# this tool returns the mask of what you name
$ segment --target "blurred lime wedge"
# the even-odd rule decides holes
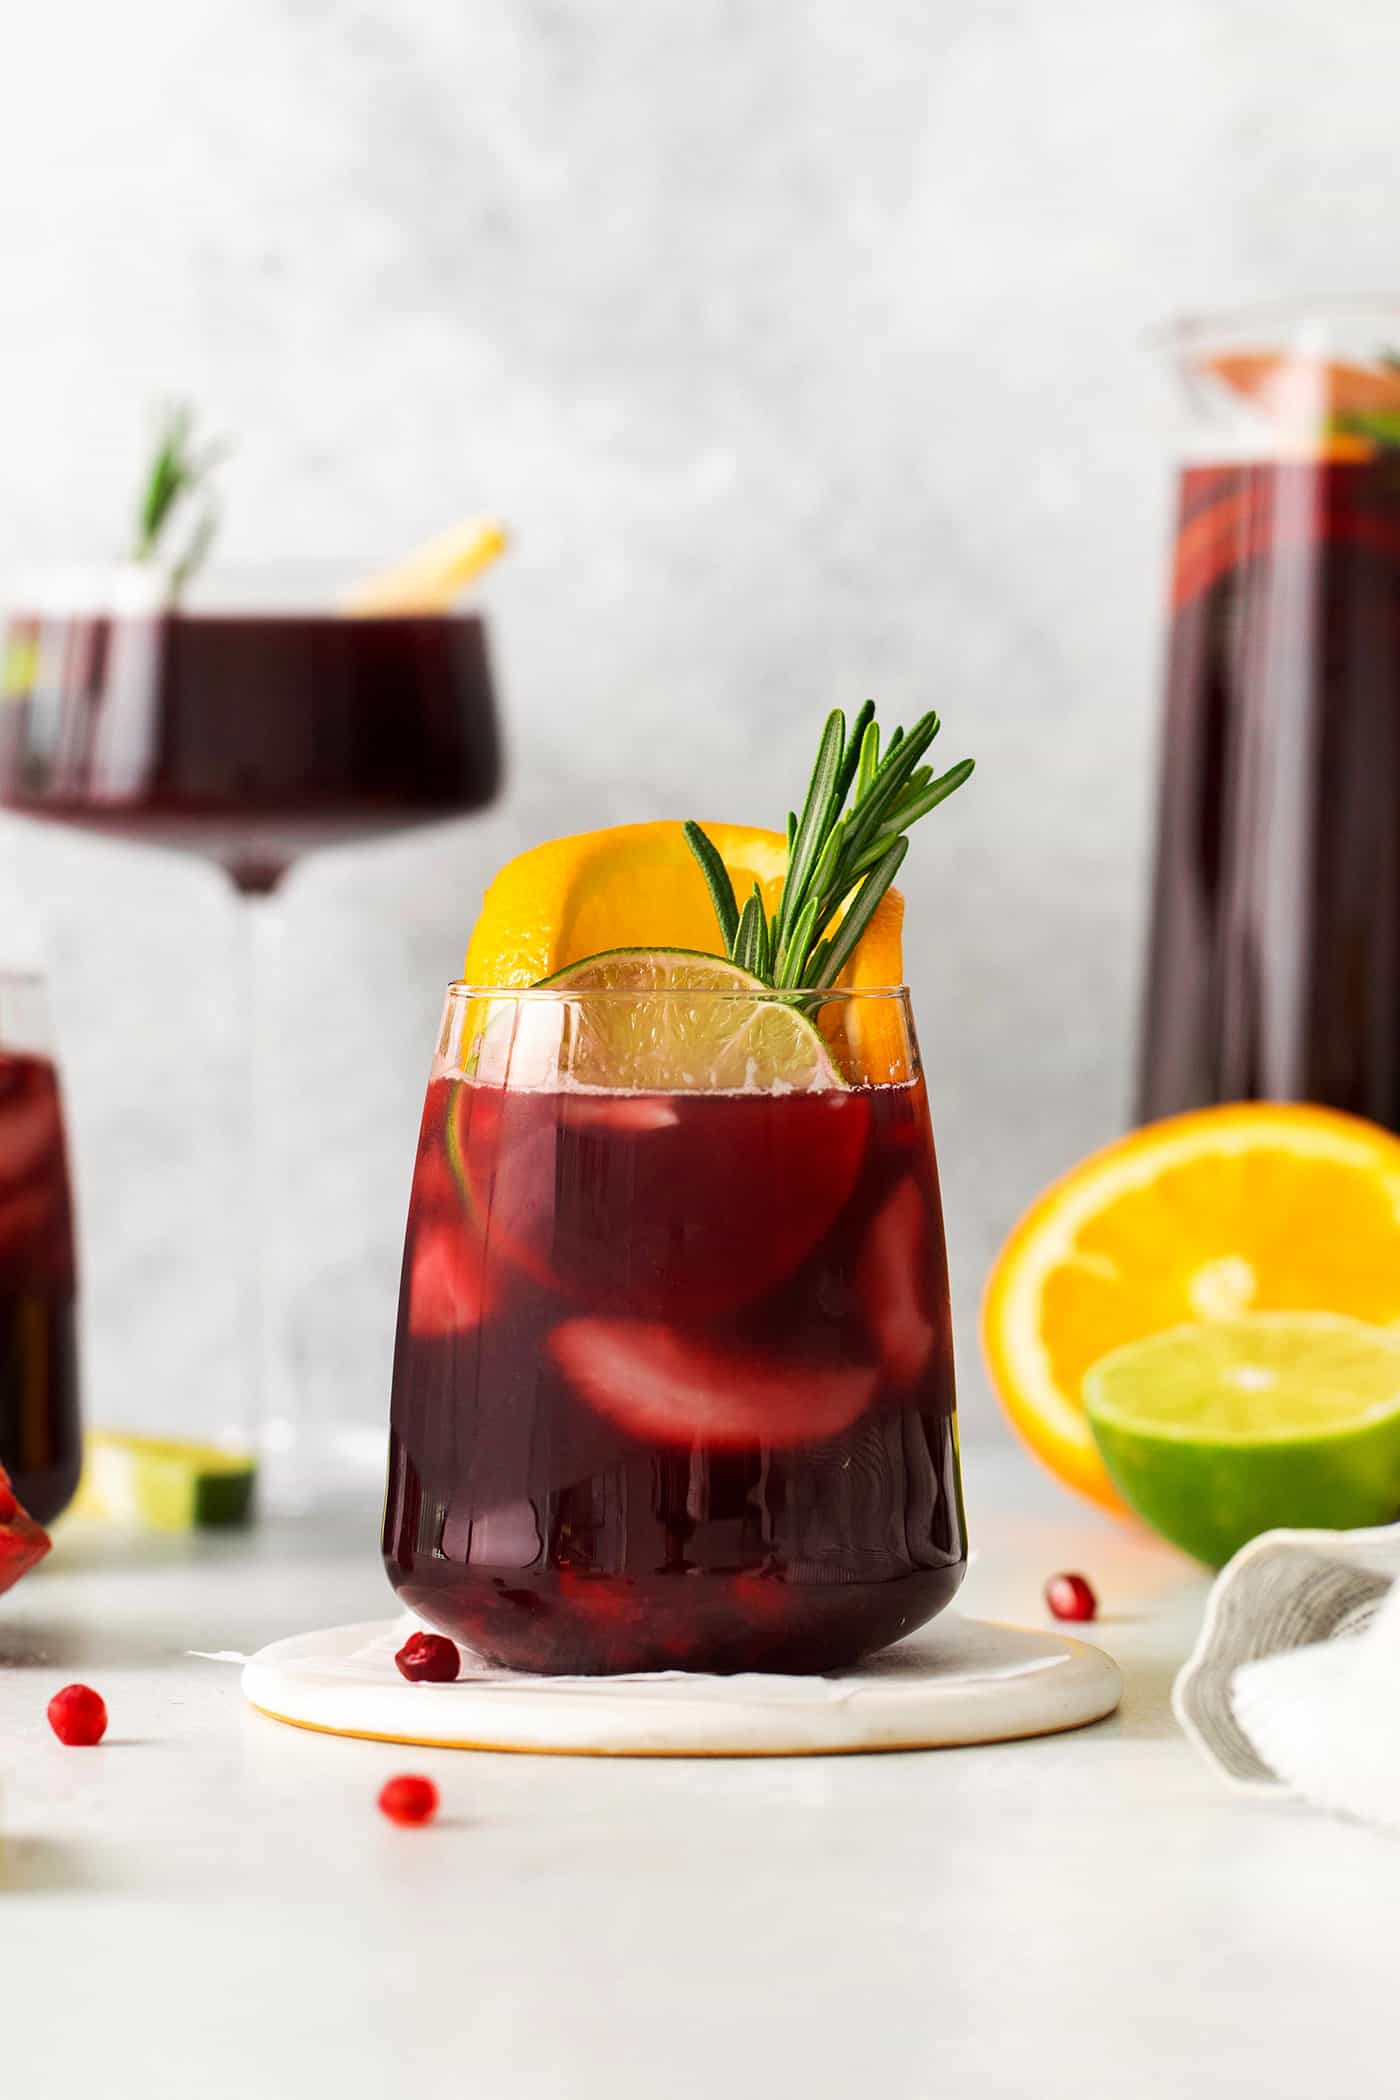
[[[251,1457],[218,1446],[97,1429],[85,1433],[82,1477],[74,1509],[75,1514],[142,1529],[170,1532],[244,1524],[251,1517],[257,1465]]]
[[[1120,1348],[1095,1363],[1084,1377],[1083,1399],[1095,1440],[1112,1480],[1126,1501],[1162,1536],[1209,1565],[1220,1565],[1258,1533],[1275,1527],[1345,1529],[1388,1523],[1400,1515],[1400,1334],[1341,1315],[1287,1312],[1179,1327]]]
[[[721,958],[682,950],[628,948],[609,951],[575,962],[545,980],[534,990],[569,995],[567,1000],[503,996],[492,1008],[467,1069],[489,1084],[543,1088],[558,1082],[615,1091],[807,1092],[846,1086],[817,1027],[756,977]]]

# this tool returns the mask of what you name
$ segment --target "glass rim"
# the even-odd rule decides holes
[[[698,987],[663,986],[652,988],[614,986],[587,988],[541,985],[520,987],[480,986],[461,981],[449,982],[446,993],[449,1002],[496,1000],[550,1004],[602,999],[638,1002],[716,1000],[741,1001],[813,999],[824,1003],[875,1000],[908,1002],[909,985],[881,986],[840,986],[823,989],[804,987]]]
[[[228,565],[196,579],[185,594],[172,600],[164,572],[153,565],[124,560],[54,560],[8,564],[0,584],[6,616],[11,620],[105,618],[112,621],[197,623],[229,621],[270,625],[364,626],[435,622],[447,625],[486,625],[486,614],[480,602],[468,596],[446,608],[359,611],[344,601],[359,573],[349,564],[252,563]]]
[[[1308,321],[1324,322],[1330,317],[1355,318],[1370,314],[1400,314],[1400,289],[1387,293],[1324,295],[1291,295],[1176,316],[1150,330],[1147,339],[1151,346],[1166,351],[1185,349],[1214,336],[1236,334],[1257,324],[1295,325]]]

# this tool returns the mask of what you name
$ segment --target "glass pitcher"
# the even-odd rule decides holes
[[[1145,1119],[1229,1098],[1311,1099],[1400,1128],[1400,298],[1340,306],[1288,305],[1179,327],[1169,335],[1191,427],[1179,478],[1171,583],[1155,890],[1144,1008],[1138,1109]]]

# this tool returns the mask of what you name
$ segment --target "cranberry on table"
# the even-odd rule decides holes
[[[54,1733],[63,1744],[74,1747],[89,1747],[100,1743],[106,1731],[108,1719],[105,1703],[97,1692],[85,1685],[75,1684],[64,1688],[51,1699],[47,1708],[47,1716]]]
[[[1097,1600],[1094,1591],[1086,1578],[1079,1573],[1059,1573],[1048,1579],[1045,1588],[1045,1601],[1052,1615],[1060,1620],[1084,1622],[1094,1620],[1097,1610]]]
[[[415,1632],[395,1655],[395,1663],[403,1677],[411,1682],[447,1683],[457,1680],[460,1670],[460,1653],[457,1646],[451,1639],[441,1635]]]
[[[378,1797],[378,1805],[382,1813],[394,1823],[404,1826],[421,1825],[431,1820],[436,1813],[439,1803],[438,1791],[431,1780],[421,1775],[397,1775],[386,1782]]]

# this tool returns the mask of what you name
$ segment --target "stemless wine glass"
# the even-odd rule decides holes
[[[277,1186],[274,1069],[281,1017],[277,1005],[281,900],[288,878],[310,853],[459,819],[486,807],[499,790],[502,768],[498,713],[484,618],[474,613],[444,610],[361,613],[346,609],[343,578],[285,567],[201,583],[193,603],[172,604],[163,575],[136,565],[32,579],[16,589],[6,631],[0,737],[0,805],[24,817],[59,822],[114,841],[193,853],[225,871],[237,901],[231,994],[243,1051],[242,1095],[228,1106],[241,1125],[231,1209],[239,1219],[240,1421],[271,1462],[271,1501],[299,1506],[324,1487],[342,1461],[342,1424],[313,1420],[289,1382],[268,1270],[268,1227]]]
[[[77,1485],[81,1465],[75,1263],[72,1218],[61,1099],[43,980],[36,973],[0,972],[0,1461],[23,1505],[40,1524],[48,1524],[69,1503]]]
[[[698,1045],[735,1042],[789,1008],[748,990],[498,991],[451,986],[422,1122],[407,1232],[394,1375],[384,1550],[389,1578],[405,1605],[498,1664],[557,1674],[663,1669],[820,1671],[844,1665],[928,1620],[953,1598],[966,1568],[946,1262],[933,1135],[907,994],[903,989],[788,998],[819,1022],[807,1071],[726,1090]]]

